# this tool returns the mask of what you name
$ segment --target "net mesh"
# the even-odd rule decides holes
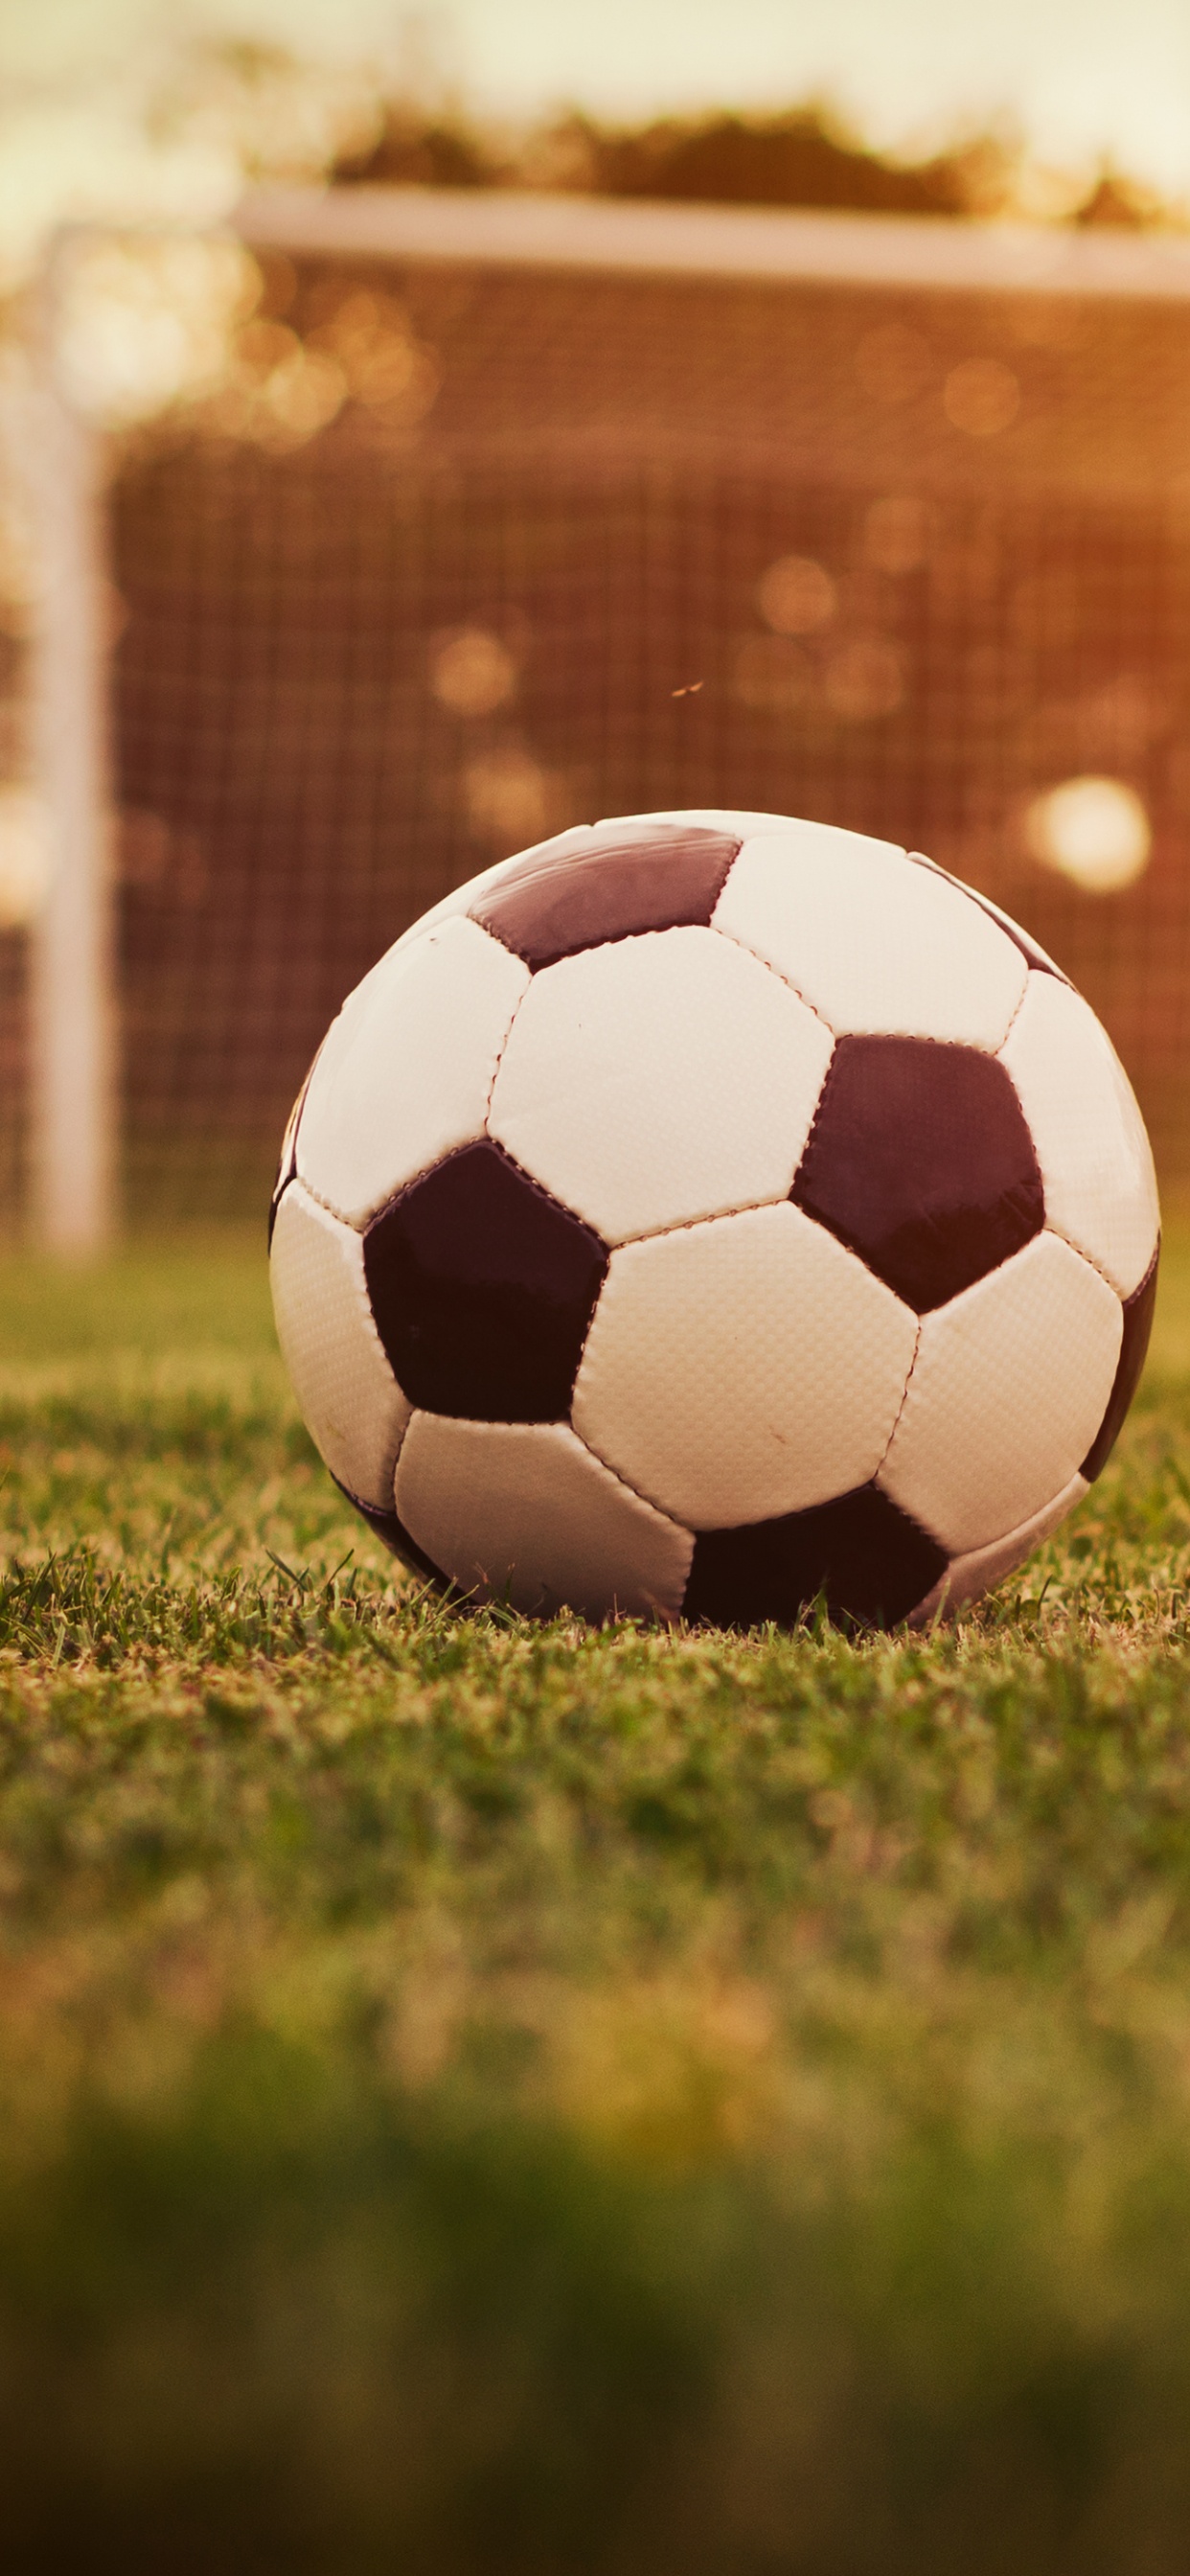
[[[1190,910],[1184,861],[1189,814],[1190,312],[1156,302],[521,271],[309,256],[270,260],[239,383],[129,444],[110,484],[109,561],[123,607],[111,697],[120,872],[119,961],[127,1189],[133,1213],[151,1219],[226,1216],[261,1204],[287,1107],[331,1014],[377,953],[437,896],[494,858],[579,819],[683,804],[799,812],[918,847],[1004,904],[1053,952],[1106,1020],[1136,1084],[1167,1176],[1190,1163]],[[0,1072],[18,1138],[22,1041],[14,1006]]]

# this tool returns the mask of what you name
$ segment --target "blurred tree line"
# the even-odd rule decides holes
[[[426,116],[396,102],[386,106],[379,132],[364,150],[338,158],[329,175],[337,184],[558,188],[626,198],[861,211],[899,215],[986,216],[1021,210],[1024,152],[995,134],[969,138],[924,160],[904,161],[869,148],[822,105],[811,103],[766,117],[717,112],[623,128],[604,125],[575,110],[511,146],[461,116]],[[1077,223],[1139,227],[1160,220],[1166,211],[1153,191],[1106,167],[1081,193],[1076,189],[1052,210]]]

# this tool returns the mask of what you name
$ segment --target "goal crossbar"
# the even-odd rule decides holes
[[[746,281],[787,281],[924,290],[1185,301],[1190,295],[1190,236],[1119,233],[933,216],[915,217],[663,204],[498,191],[442,191],[411,186],[398,188],[262,189],[244,196],[231,219],[233,231],[250,246],[326,255],[389,257],[429,262]]]

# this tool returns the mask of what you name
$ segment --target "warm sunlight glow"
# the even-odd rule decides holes
[[[1132,787],[1109,777],[1088,775],[1068,780],[1032,801],[1026,816],[1026,839],[1033,856],[1087,892],[1104,895],[1124,890],[1143,874],[1151,853],[1151,828],[1145,807]]]
[[[66,270],[59,346],[62,381],[72,400],[88,415],[112,427],[125,427],[159,412],[173,402],[217,385],[226,369],[232,330],[251,310],[260,290],[260,274],[250,256],[232,240],[143,236],[137,239],[95,238],[79,244]]]

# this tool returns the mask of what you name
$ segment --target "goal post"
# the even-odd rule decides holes
[[[117,1233],[119,1140],[116,1048],[119,1002],[115,987],[110,840],[111,800],[101,435],[68,398],[58,363],[60,285],[76,236],[63,233],[54,245],[41,280],[37,317],[38,370],[29,465],[37,560],[30,713],[33,756],[45,837],[45,887],[30,935],[29,1047],[31,1227],[44,1249],[75,1257],[104,1249]]]
[[[258,263],[268,289],[226,378],[175,397],[130,443],[81,404],[63,356],[64,289],[94,230],[59,237],[40,284],[34,474],[40,572],[31,684],[33,760],[50,850],[47,894],[29,932],[30,1221],[39,1242],[65,1254],[98,1250],[118,1232],[128,1171],[141,1217],[231,1213],[250,1202],[281,1102],[342,992],[381,945],[449,884],[544,830],[631,804],[780,804],[917,842],[1029,918],[1104,1009],[1174,1164],[1190,1137],[1190,773],[1178,735],[1190,688],[1190,242],[1012,225],[667,206],[493,192],[277,189],[249,194],[222,235]],[[123,595],[126,636],[113,660],[112,589]]]

